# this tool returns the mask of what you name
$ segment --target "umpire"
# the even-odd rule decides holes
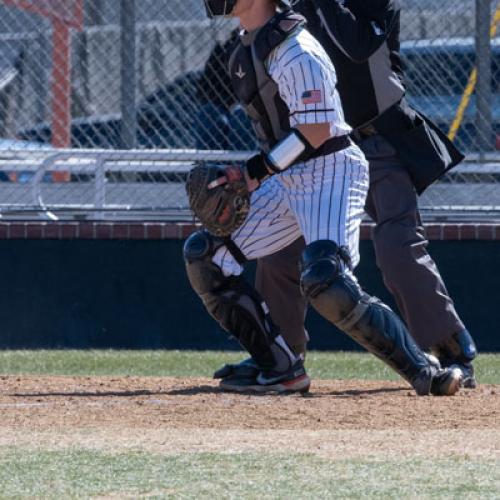
[[[365,154],[370,164],[370,187],[365,210],[376,223],[373,239],[377,262],[386,286],[391,292],[413,336],[421,347],[436,354],[443,366],[458,365],[464,374],[464,387],[472,388],[476,386],[472,362],[476,355],[475,344],[457,313],[435,263],[427,252],[427,243],[420,217],[417,198],[429,185],[462,160],[463,156],[437,127],[423,115],[412,108],[405,99],[405,86],[400,53],[400,6],[398,0],[298,0],[293,8],[307,18],[309,30],[322,44],[331,58],[337,71],[339,91],[347,121],[354,128],[353,137]],[[268,304],[275,320],[290,345],[304,352],[308,334],[302,326],[307,306],[298,289],[299,277],[297,264],[304,246],[303,240],[299,240],[286,249],[259,261],[257,271],[257,288]],[[238,365],[228,365],[216,373],[215,377],[235,376],[240,369],[245,378],[251,366],[248,361]]]

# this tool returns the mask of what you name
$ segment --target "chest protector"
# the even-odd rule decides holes
[[[292,11],[288,10],[279,13],[257,32],[243,35],[232,53],[229,62],[229,70],[234,91],[238,99],[251,120],[257,137],[264,152],[268,152],[272,147],[290,132],[289,110],[279,93],[278,85],[269,75],[265,66],[265,62],[271,52],[288,38],[291,33],[305,24],[305,19]]]

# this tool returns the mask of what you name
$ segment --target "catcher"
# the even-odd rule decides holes
[[[336,75],[332,63],[321,46],[304,28],[304,19],[275,0],[205,0],[208,15],[239,17],[243,30],[230,59],[230,73],[235,93],[253,122],[262,150],[242,167],[194,167],[186,184],[191,207],[207,229],[193,234],[185,243],[184,254],[189,281],[209,312],[225,330],[230,331],[258,364],[260,371],[253,385],[227,376],[221,383],[226,390],[263,392],[308,391],[310,383],[301,358],[294,353],[274,324],[264,301],[241,275],[244,262],[277,252],[303,236],[307,244],[301,259],[301,290],[317,311],[365,348],[390,366],[412,385],[418,395],[452,395],[460,388],[461,370],[436,367],[416,345],[403,323],[391,309],[361,289],[351,269],[359,262],[359,229],[368,188],[368,165],[360,149],[349,140],[350,127],[346,124],[336,87]]]

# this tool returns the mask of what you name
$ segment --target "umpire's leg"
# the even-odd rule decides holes
[[[448,339],[466,328],[457,313],[437,267],[427,251],[428,242],[425,237],[418,210],[416,193],[407,171],[395,155],[394,149],[380,136],[374,136],[362,142],[361,146],[370,164],[370,187],[367,200],[366,210],[376,223],[374,235],[374,244],[378,266],[382,273],[385,284],[393,295],[413,337],[422,348],[426,349]]]
[[[269,308],[274,321],[287,342],[297,354],[305,354],[308,336],[304,326],[304,322],[307,309],[307,301],[301,293],[299,285],[300,279],[299,262],[306,243],[302,237],[283,250],[258,260],[255,285],[258,292],[263,297]]]

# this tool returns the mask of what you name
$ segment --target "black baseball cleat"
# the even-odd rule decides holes
[[[412,384],[418,396],[419,395],[452,396],[459,390],[462,383],[462,371],[456,368],[437,368],[431,365],[421,370],[421,372],[412,380]]]
[[[432,379],[430,393],[436,396],[449,396],[453,395],[458,391],[462,384],[462,373],[459,369],[451,367],[437,370]]]
[[[251,378],[256,378],[261,371],[256,361],[251,357],[244,360],[239,363],[229,364],[224,365],[223,367],[214,372],[213,377],[215,379],[222,379],[230,377]]]
[[[248,377],[233,375],[222,379],[219,385],[222,389],[232,392],[267,393],[267,392],[284,393],[291,393],[296,392],[305,393],[309,391],[311,381],[304,368],[303,363],[300,359],[290,369],[285,372],[262,371],[255,377]]]

